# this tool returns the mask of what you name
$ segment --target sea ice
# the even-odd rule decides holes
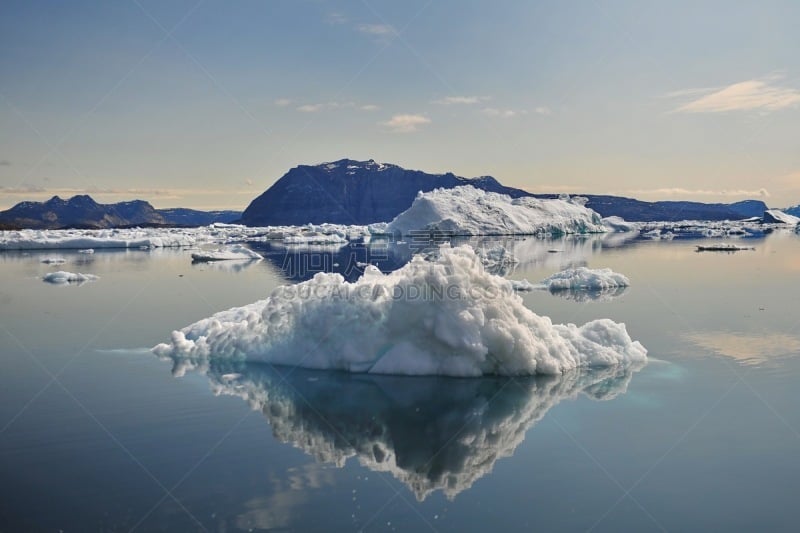
[[[416,256],[408,264],[389,274],[382,274],[375,266],[368,266],[360,279],[349,284],[340,274],[318,273],[310,281],[276,288],[268,298],[243,307],[223,311],[172,334],[172,342],[154,347],[158,355],[194,360],[229,359],[327,369],[386,374],[463,376],[557,374],[579,367],[607,366],[646,361],[646,349],[628,335],[625,325],[606,319],[593,320],[579,327],[573,324],[555,324],[527,308],[506,279],[487,273],[471,247],[443,245],[435,262]]]

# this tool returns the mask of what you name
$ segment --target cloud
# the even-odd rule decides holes
[[[544,115],[548,116],[552,114],[552,113],[551,109],[545,106],[539,106],[534,109],[534,112],[541,115]]]
[[[285,107],[291,104],[293,102],[289,99],[285,98],[279,98],[281,99],[276,99],[273,104],[279,107]]]
[[[416,114],[399,114],[386,121],[379,124],[382,125],[395,132],[402,133],[406,133],[418,131],[418,128],[423,125],[431,123],[430,119],[422,115]]]
[[[348,23],[348,18],[344,15],[340,13],[336,12],[330,12],[326,17],[326,23],[333,25],[340,25]]]
[[[360,110],[369,112],[379,110],[379,106],[372,104],[359,105],[351,101],[344,102],[332,101],[328,101],[330,102],[305,104],[299,106],[295,108],[298,111],[306,113],[313,113],[328,109],[352,109],[356,108]]]
[[[4,160],[0,160],[0,166],[10,166],[13,164],[8,160],[2,159]]]
[[[637,189],[622,191],[627,194],[640,195],[673,196],[712,196],[735,197],[746,197],[750,198],[755,197],[767,198],[771,194],[764,188],[751,190],[741,189],[723,189],[719,190],[701,189],[689,189],[676,187],[674,188]]]
[[[391,25],[385,24],[361,24],[356,27],[359,32],[369,35],[381,37],[393,36],[397,34],[397,32]]]
[[[311,113],[316,112],[324,108],[324,104],[305,104],[297,107],[296,110],[302,112],[307,113]]]
[[[482,101],[489,100],[491,97],[471,96],[448,96],[441,99],[433,101],[433,103],[441,105],[471,105],[476,104]]]
[[[488,116],[492,117],[511,118],[516,116],[520,114],[524,114],[524,111],[519,111],[508,109],[504,109],[492,108],[488,107],[481,110],[482,113]]]
[[[667,98],[679,98],[692,97],[692,100],[674,109],[673,113],[716,113],[747,110],[775,111],[800,105],[800,90],[790,87],[780,86],[775,83],[782,78],[778,76],[771,76],[763,79],[754,79],[738,82],[727,86],[707,89],[689,89],[666,94]]]

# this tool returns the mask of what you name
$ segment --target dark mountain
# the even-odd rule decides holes
[[[35,229],[50,229],[70,227],[91,228],[106,228],[130,225],[158,225],[166,223],[164,219],[149,203],[139,200],[114,204],[99,204],[87,195],[79,195],[66,200],[56,196],[45,202],[22,202],[9,209],[0,213],[0,224]]]
[[[5,211],[0,212],[0,229],[23,228],[41,229],[74,228],[102,228],[140,226],[202,226],[217,222],[230,223],[240,219],[241,211],[202,211],[184,208],[156,209],[146,201],[136,200],[111,204],[99,204],[87,195],[77,195],[65,201],[57,196],[45,202],[22,202]]]
[[[790,207],[783,210],[786,213],[791,215],[800,217],[800,205]]]
[[[469,184],[484,190],[506,194],[513,197],[530,196],[526,191],[504,186],[491,176],[468,179],[451,174],[430,174],[420,171],[404,169],[396,165],[344,159],[339,161],[312,166],[303,165],[293,168],[250,204],[242,215],[242,222],[250,226],[269,225],[296,225],[327,222],[346,224],[365,224],[390,221],[410,206],[418,191],[428,191],[441,187],[448,188]],[[619,216],[630,221],[669,221],[689,219],[710,220],[742,219],[762,215],[767,207],[762,201],[748,200],[731,204],[708,204],[697,202],[673,201],[647,202],[629,198],[604,195],[580,195],[589,198],[587,206],[603,216]],[[541,198],[557,198],[558,194],[536,194]]]
[[[231,223],[239,220],[242,215],[242,211],[221,210],[223,211],[202,211],[184,208],[169,208],[157,210],[164,218],[168,224],[183,226],[202,226],[209,225],[213,223]]]
[[[448,188],[469,184],[481,189],[510,195],[514,197],[527,196],[528,192],[504,186],[489,176],[472,179],[462,178],[451,173],[441,174],[431,174],[415,170],[407,170],[396,165],[377,163],[373,160],[361,161],[344,159],[314,166],[301,165],[290,170],[266,191],[250,203],[242,215],[242,223],[252,226],[273,225],[299,225],[310,223],[366,224],[389,221],[410,206],[418,191],[429,191],[439,187]]]

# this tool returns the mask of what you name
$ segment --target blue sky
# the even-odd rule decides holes
[[[5,0],[0,7],[0,209],[22,200],[87,193],[104,202],[143,197],[158,207],[241,208],[293,166],[343,158],[374,159],[433,172],[451,171],[464,176],[491,174],[507,184],[538,192],[612,193],[642,198],[723,201],[760,198],[777,207],[800,202],[800,2],[676,2],[371,0],[340,2],[318,0],[46,2]]]

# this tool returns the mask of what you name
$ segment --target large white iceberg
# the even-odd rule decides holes
[[[361,278],[349,284],[340,274],[319,273],[307,282],[277,288],[267,299],[216,314],[172,334],[172,342],[154,347],[158,355],[191,359],[217,358],[265,362],[313,368],[384,374],[463,376],[557,374],[579,367],[607,366],[646,361],[646,350],[640,343],[631,340],[624,325],[602,318],[581,326],[556,324],[526,308],[509,281],[486,272],[473,250],[467,246],[451,248],[445,244],[435,262],[416,257],[399,270],[383,275],[376,267],[368,266]]]
[[[411,235],[417,232],[437,232],[455,235],[555,235],[579,233],[600,233],[608,231],[597,213],[577,203],[563,200],[546,200],[529,197],[512,199],[510,196],[484,191],[468,185],[449,189],[438,189],[418,194],[410,208],[398,215],[384,230],[392,234]]]

